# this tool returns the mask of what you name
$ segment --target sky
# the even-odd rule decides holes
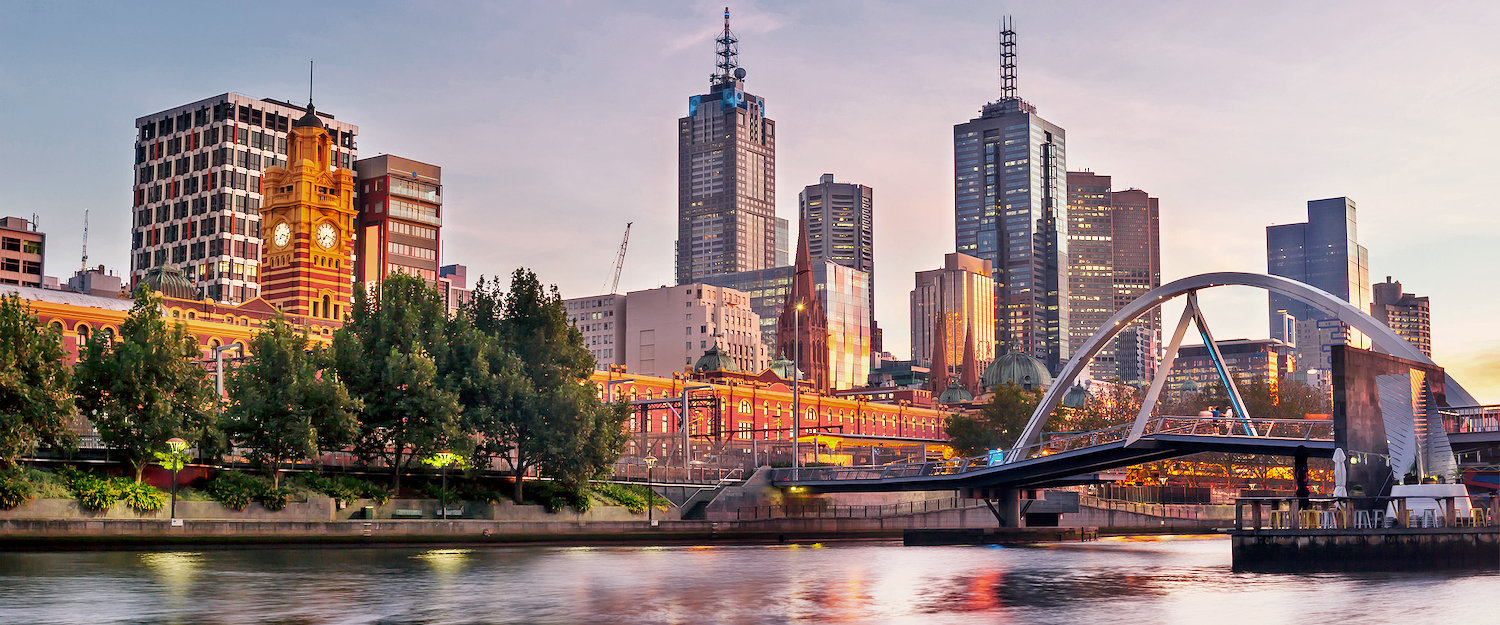
[[[1164,282],[1209,270],[1265,272],[1264,226],[1305,220],[1306,200],[1347,195],[1358,204],[1359,242],[1369,248],[1371,281],[1392,277],[1432,301],[1434,359],[1484,403],[1500,403],[1500,343],[1489,318],[1500,306],[1494,273],[1500,240],[1500,187],[1493,147],[1499,145],[1500,4],[1437,2],[953,2],[737,2],[730,6],[749,91],[764,98],[778,127],[777,214],[795,222],[798,192],[824,173],[875,188],[876,315],[890,352],[909,355],[908,299],[914,272],[935,268],[954,247],[951,130],[998,96],[997,23],[1012,14],[1018,34],[1018,91],[1043,117],[1067,129],[1069,169],[1112,175],[1116,188],[1141,187],[1160,199]],[[123,272],[128,265],[134,118],[225,92],[305,102],[307,61],[317,61],[317,108],[360,126],[359,155],[395,154],[442,166],[445,192],[442,262],[468,265],[471,277],[530,267],[569,298],[605,290],[625,223],[634,221],[620,292],[671,284],[676,210],[676,123],[691,96],[707,89],[722,2],[618,2],[76,3],[10,0],[0,27],[0,212],[36,219],[49,238],[47,273],[67,278],[80,264],[84,210],[89,210],[89,261]],[[1219,339],[1266,337],[1266,295],[1248,288],[1220,288],[1202,293],[1206,316]]]

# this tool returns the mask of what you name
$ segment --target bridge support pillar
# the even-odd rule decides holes
[[[1301,505],[1305,507],[1309,505],[1308,499],[1310,495],[1308,460],[1310,455],[1308,447],[1298,446],[1294,456],[1294,478],[1297,498],[1301,501]]]
[[[975,488],[973,489],[962,489],[960,495],[965,498],[980,499],[984,500],[986,506],[995,517],[999,527],[1024,527],[1022,492],[1016,489],[1006,488]]]

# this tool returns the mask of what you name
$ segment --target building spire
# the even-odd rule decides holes
[[[941,393],[948,388],[950,375],[946,352],[948,344],[946,329],[947,324],[946,313],[939,311],[934,320],[934,326],[930,354],[929,388],[936,395]]]
[[[1014,100],[1018,99],[1016,84],[1016,34],[1013,27],[1013,18],[1007,15],[1003,17],[1000,26],[999,39],[1001,92],[1001,100]]]
[[[314,64],[313,60],[309,60],[309,89],[308,108],[312,110],[313,104],[313,90]]]
[[[966,323],[963,357],[959,382],[961,386],[972,395],[979,396],[979,375],[977,361],[975,355],[975,349],[972,323]]]
[[[729,7],[724,8],[724,26],[722,34],[716,39],[716,71],[711,77],[711,85],[717,85],[739,79],[743,79],[745,73],[738,65],[738,40],[733,34],[730,28],[730,16]]]

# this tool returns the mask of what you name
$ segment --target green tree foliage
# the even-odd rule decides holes
[[[1273,391],[1270,383],[1263,375],[1250,379],[1236,379],[1236,386],[1251,418],[1304,419],[1307,414],[1326,414],[1330,412],[1329,398],[1318,389],[1300,381],[1284,379],[1278,381],[1277,388]],[[1162,406],[1165,414],[1186,415],[1196,415],[1201,411],[1216,408],[1222,412],[1228,411],[1232,405],[1226,389],[1222,383],[1216,381],[1205,386],[1201,392],[1185,394]]]
[[[334,336],[334,368],[352,396],[364,406],[354,450],[365,459],[382,458],[390,468],[393,487],[399,488],[401,475],[408,470],[414,460],[441,451],[466,452],[473,444],[461,426],[458,394],[449,389],[450,381],[439,371],[439,362],[451,362],[449,322],[441,295],[419,278],[399,273],[384,278],[374,298],[357,289],[347,322]]]
[[[520,268],[513,274],[509,292],[502,292],[499,283],[480,281],[460,316],[479,333],[493,338],[502,353],[490,356],[495,376],[473,402],[490,407],[473,413],[485,452],[505,459],[516,476],[514,498],[520,502],[523,496],[521,476],[534,467],[568,488],[580,491],[590,480],[607,473],[630,439],[623,427],[629,411],[624,401],[610,405],[599,402],[597,386],[588,380],[595,363],[583,343],[582,334],[568,323],[565,307],[555,287],[545,289],[532,271]]]
[[[232,372],[226,387],[229,403],[224,427],[234,444],[247,450],[249,458],[267,469],[272,477],[273,488],[279,488],[280,464],[316,456],[319,449],[343,449],[353,442],[359,426],[355,413],[360,407],[330,367],[331,358],[321,346],[314,350],[306,333],[296,330],[279,314],[252,338],[249,348],[253,357]]]
[[[0,471],[13,466],[18,458],[32,452],[39,443],[55,447],[72,448],[77,438],[66,428],[74,409],[73,391],[69,368],[65,364],[60,334],[53,328],[40,326],[30,306],[15,294],[0,298]]]
[[[180,323],[169,324],[162,314],[159,296],[149,289],[138,290],[134,306],[120,328],[119,336],[113,340],[98,336],[90,341],[75,369],[77,406],[93,423],[105,445],[119,452],[133,469],[136,481],[155,450],[164,449],[169,438],[201,439],[215,427],[210,407],[213,394],[203,368],[193,360],[199,355],[197,342]]]
[[[1013,383],[1008,382],[995,387],[991,399],[975,414],[959,414],[949,418],[945,429],[950,438],[950,444],[961,456],[977,456],[991,449],[1009,449],[1015,445],[1042,396],[1041,389],[1028,391]]]
[[[1137,417],[1143,402],[1142,394],[1132,387],[1122,384],[1107,384],[1099,391],[1091,395],[1082,406],[1068,411],[1064,422],[1067,429],[1080,432],[1099,430],[1131,421]]]

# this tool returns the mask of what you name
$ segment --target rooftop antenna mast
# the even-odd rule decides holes
[[[1013,17],[1004,15],[1000,26],[999,41],[1002,100],[1014,100],[1018,98],[1016,84],[1016,34],[1013,27]]]
[[[85,271],[88,269],[88,253],[87,249],[88,235],[88,231],[89,209],[85,209],[85,214],[83,230],[82,251],[81,269]]]
[[[730,30],[730,16],[729,7],[724,8],[724,26],[722,34],[716,39],[716,54],[718,58],[716,64],[716,71],[711,77],[711,85],[716,85],[743,77],[743,75],[736,75],[735,71],[738,67],[738,40]]]
[[[313,76],[314,64],[313,60],[309,60],[309,89],[308,106],[310,110],[313,105]]]

